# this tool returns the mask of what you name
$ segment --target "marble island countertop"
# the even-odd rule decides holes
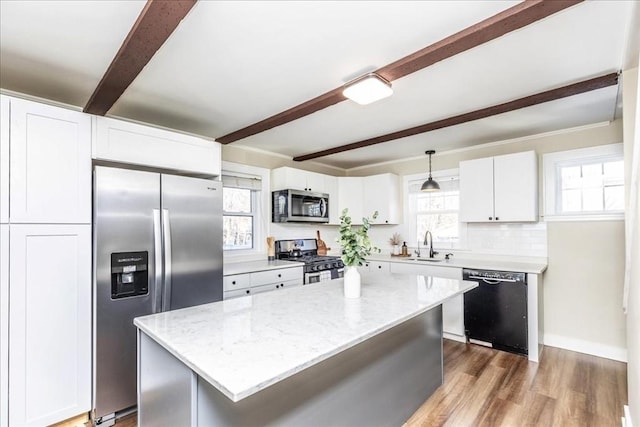
[[[239,401],[261,390],[431,309],[451,297],[477,287],[477,282],[412,275],[376,275],[362,274],[362,298],[344,299],[342,279],[249,296],[136,318],[134,322],[137,327],[234,402]]]
[[[301,262],[278,260],[270,261],[266,260],[258,260],[238,262],[225,262],[223,265],[223,275],[228,276],[228,275],[243,274],[254,272],[286,268],[303,267],[305,263]]]
[[[369,261],[381,261],[407,263],[433,266],[452,267],[489,270],[520,272],[536,274],[541,274],[547,269],[547,262],[546,258],[529,257],[502,257],[494,256],[474,257],[463,254],[458,254],[454,255],[448,260],[444,259],[444,255],[447,251],[443,251],[435,257],[436,261],[429,261],[423,260],[429,257],[423,255],[419,261],[417,256],[404,257],[394,256],[382,253],[378,254],[373,254],[366,258]],[[423,251],[428,255],[428,250]]]

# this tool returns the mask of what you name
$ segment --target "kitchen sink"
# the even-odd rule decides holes
[[[410,258],[407,260],[412,261],[416,261],[433,262],[442,262],[443,260],[444,259],[426,258]]]

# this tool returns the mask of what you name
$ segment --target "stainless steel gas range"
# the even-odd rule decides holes
[[[304,262],[304,285],[343,277],[344,273],[344,265],[340,257],[334,256],[322,256],[318,254],[317,239],[298,239],[294,240],[279,240],[275,242],[275,251],[277,259]]]

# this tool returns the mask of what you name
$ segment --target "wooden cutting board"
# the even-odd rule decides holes
[[[318,255],[327,255],[327,251],[331,249],[329,248],[328,248],[323,240],[321,240],[320,233],[319,229],[318,231],[317,229],[317,237]]]

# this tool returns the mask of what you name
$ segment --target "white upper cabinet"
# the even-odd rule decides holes
[[[91,223],[91,116],[80,112],[19,99],[10,98],[10,134],[9,138],[10,152],[10,204],[9,215],[11,223]]]
[[[378,217],[375,223],[380,224],[400,224],[401,203],[400,198],[400,183],[398,175],[389,173],[369,176],[363,178],[363,207],[365,215],[370,216],[376,211],[378,211]]]
[[[464,222],[533,222],[538,220],[537,203],[538,198],[537,193],[538,184],[537,175],[537,154],[533,151],[519,153],[460,162],[460,220]]]
[[[496,221],[518,221],[525,222],[538,220],[538,175],[537,154],[533,151],[494,157],[494,192]]]
[[[364,212],[363,207],[363,177],[340,177],[338,180],[338,215],[341,215],[344,209],[348,209],[348,214],[352,220],[352,224],[362,224],[362,218],[364,214],[369,216],[373,213]],[[339,224],[339,218],[337,222]]]
[[[221,148],[219,143],[194,136],[124,121],[103,117],[96,117],[96,131],[93,146],[93,158],[101,160],[111,161],[190,172],[219,176],[221,172]]]
[[[303,191],[307,191],[321,193],[330,193],[331,188],[334,187],[333,183],[337,177],[308,171],[289,167],[281,167],[271,170],[271,186],[272,190],[293,189]]]
[[[8,223],[9,213],[9,139],[10,107],[9,98],[0,94],[0,223]]]

